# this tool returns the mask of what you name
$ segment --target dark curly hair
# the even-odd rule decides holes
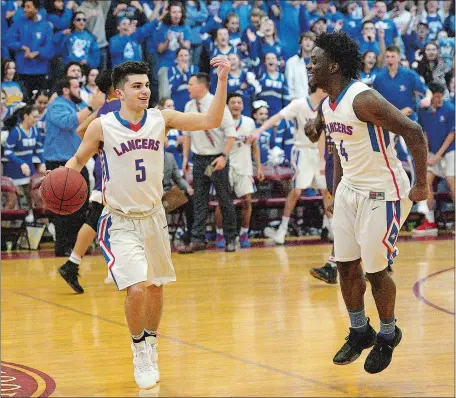
[[[359,53],[359,47],[358,43],[344,32],[338,31],[331,33],[322,33],[316,38],[315,45],[323,50],[331,61],[335,62],[339,65],[340,71],[343,77],[353,79],[357,79],[359,76],[359,71],[362,67],[362,59]]]
[[[127,79],[129,75],[142,74],[149,75],[149,68],[147,63],[143,62],[131,61],[127,61],[116,66],[112,73],[112,84],[113,88],[119,88],[123,86]]]

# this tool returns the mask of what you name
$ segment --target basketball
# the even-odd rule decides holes
[[[88,193],[88,189],[86,181],[78,171],[65,167],[61,167],[50,172],[43,180],[41,184],[40,191],[45,207],[51,212],[62,215],[68,215],[73,213],[80,209],[86,201]]]

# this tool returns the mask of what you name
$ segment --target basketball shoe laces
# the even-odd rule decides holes
[[[134,362],[135,368],[138,372],[142,374],[150,372],[152,369],[152,364],[150,358],[150,354],[149,352],[150,348],[146,343],[143,347],[136,345],[135,344],[134,358]]]

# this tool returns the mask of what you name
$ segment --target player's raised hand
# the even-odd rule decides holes
[[[426,181],[425,183],[421,184],[417,184],[412,187],[409,193],[409,199],[413,201],[414,202],[419,202],[428,198],[430,192],[429,187],[429,186]]]
[[[210,64],[212,67],[217,68],[217,74],[219,79],[225,81],[227,80],[228,75],[231,68],[231,64],[226,56],[220,56],[222,55],[214,57],[215,58],[211,59]]]

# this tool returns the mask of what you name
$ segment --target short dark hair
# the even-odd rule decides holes
[[[97,86],[101,92],[107,95],[109,92],[110,88],[112,88],[112,71],[109,69],[103,70],[105,71],[100,72],[95,81],[95,82]]]
[[[394,45],[391,45],[386,48],[386,52],[395,52],[400,55],[401,53],[400,48],[398,46]]]
[[[81,64],[79,62],[75,61],[71,61],[67,63],[64,68],[64,75],[66,76],[70,67],[74,65],[76,65],[80,67],[82,75],[84,72],[84,71]]]
[[[40,9],[40,0],[25,0],[24,3],[25,6],[25,3],[29,1],[32,2],[34,7],[38,10]]]
[[[429,83],[428,87],[430,91],[434,94],[435,93],[439,93],[444,94],[446,90],[444,85],[438,82],[434,81],[430,83]]]
[[[116,66],[112,73],[112,84],[114,88],[119,88],[124,85],[130,75],[135,75],[139,74],[140,75],[144,74],[149,75],[149,69],[148,65],[144,62],[131,61],[127,61]]]
[[[229,94],[228,93],[227,100],[227,104],[228,104],[231,98],[241,98],[241,100],[243,100],[243,96],[239,93],[237,92],[233,92]]]
[[[210,89],[210,78],[208,74],[204,72],[201,72],[194,74],[190,77],[195,77],[199,83],[201,83],[205,85],[208,90]]]
[[[339,66],[340,71],[343,77],[353,79],[357,79],[359,75],[359,70],[361,69],[362,61],[359,51],[359,47],[358,43],[344,32],[340,31],[336,31],[332,33],[326,33],[324,32],[317,36],[315,45],[323,50],[332,62],[336,62]]]
[[[63,95],[63,90],[64,88],[68,88],[68,90],[71,86],[71,80],[75,80],[78,81],[77,78],[64,76],[65,77],[61,77],[56,83],[55,90],[58,96],[59,94],[59,96]]]

